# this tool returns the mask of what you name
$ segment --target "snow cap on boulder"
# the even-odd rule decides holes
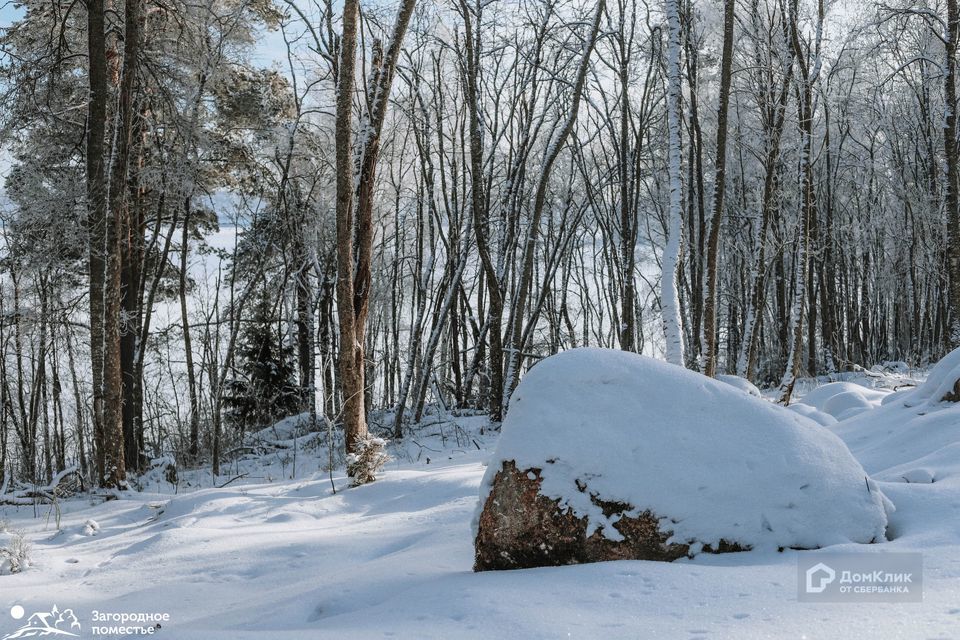
[[[481,484],[481,499],[475,523],[478,569],[561,564],[621,557],[668,559],[697,553],[705,547],[713,551],[758,548],[813,548],[844,542],[868,543],[884,539],[889,503],[839,438],[809,419],[700,374],[650,358],[623,351],[586,348],[562,352],[537,364],[522,380],[512,398],[500,440]],[[626,543],[639,518],[659,524],[652,539],[660,548],[651,553],[618,547],[612,554],[583,552],[582,545]],[[570,516],[585,528],[564,537],[564,544],[536,538]],[[542,547],[542,559],[511,552],[505,530],[531,548]],[[534,496],[541,510],[534,518],[520,513]],[[575,551],[567,559],[550,555],[558,545]],[[519,505],[495,486],[499,482],[518,498]],[[550,503],[556,514],[541,512]]]

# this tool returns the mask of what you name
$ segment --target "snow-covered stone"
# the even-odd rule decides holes
[[[482,482],[480,506],[475,521],[477,569],[563,564],[615,558],[670,559],[707,550],[813,548],[844,542],[870,543],[884,540],[889,503],[840,439],[819,425],[799,415],[691,371],[642,356],[615,350],[576,349],[553,356],[536,365],[524,378],[513,396],[498,445]],[[548,540],[543,533],[553,526],[557,535]],[[631,538],[639,527],[642,541]],[[613,550],[604,558],[602,546]],[[656,522],[656,531],[644,525]]]
[[[888,392],[869,388],[855,383],[842,381],[823,385],[806,394],[799,402],[831,416],[839,421],[847,419],[881,405]]]
[[[738,376],[725,374],[718,374],[715,379],[728,384],[743,391],[749,395],[759,398],[762,397],[760,390],[752,383],[750,381]]]

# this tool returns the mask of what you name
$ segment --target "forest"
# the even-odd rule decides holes
[[[0,11],[0,466],[4,487],[48,485],[64,470],[76,469],[92,487],[124,488],[166,455],[183,467],[211,465],[214,476],[243,450],[246,434],[301,413],[328,443],[333,467],[361,456],[384,438],[400,440],[437,410],[502,420],[520,379],[547,356],[577,347],[604,347],[654,356],[705,374],[745,377],[789,405],[797,378],[868,369],[874,365],[924,367],[960,345],[960,218],[957,117],[958,0],[859,2],[851,0],[364,0],[11,0]]]

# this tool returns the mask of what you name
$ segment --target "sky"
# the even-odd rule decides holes
[[[23,15],[22,9],[14,6],[12,0],[0,0],[0,30],[9,27],[16,20]],[[6,199],[3,181],[3,177],[10,162],[4,149],[0,148],[0,207],[6,203]]]
[[[12,0],[0,0],[0,28],[9,27],[15,20],[23,15],[22,9],[14,6]]]

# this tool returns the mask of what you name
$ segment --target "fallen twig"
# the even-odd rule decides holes
[[[243,473],[241,474],[236,476],[226,482],[222,484],[217,486],[217,488],[223,488],[235,481],[244,478],[248,475],[247,473]]]

